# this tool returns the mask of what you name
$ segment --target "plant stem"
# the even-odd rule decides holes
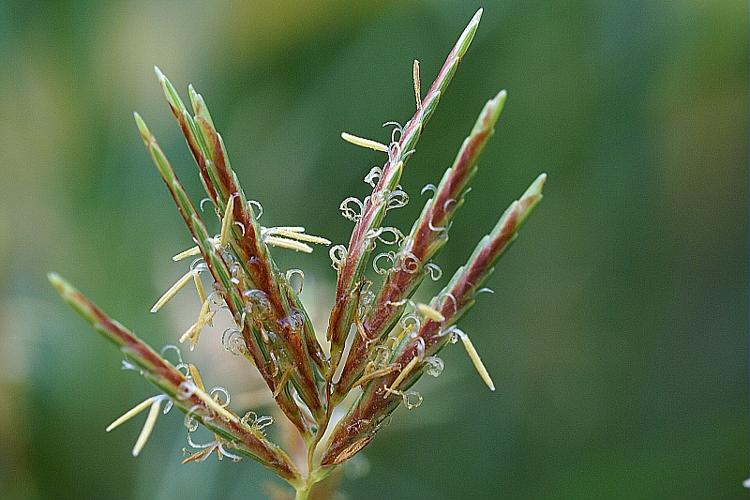
[[[296,489],[295,496],[295,500],[307,500],[309,495],[311,485],[307,484],[304,485],[304,486],[298,489]]]

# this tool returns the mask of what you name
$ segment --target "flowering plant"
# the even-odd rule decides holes
[[[416,302],[411,298],[425,277],[440,280],[442,272],[431,260],[446,243],[454,215],[462,205],[481,152],[492,134],[507,97],[504,90],[488,101],[439,184],[424,187],[432,193],[408,234],[383,224],[388,212],[405,206],[410,198],[398,183],[418,141],[474,37],[481,15],[479,10],[462,33],[431,86],[422,96],[419,63],[414,60],[413,73],[416,113],[403,125],[391,121],[392,133],[387,144],[344,133],[341,137],[352,144],[380,151],[387,157],[382,167],[373,167],[364,179],[373,189],[363,201],[350,196],[341,203],[341,213],[355,224],[348,244],[331,246],[330,254],[337,277],[336,295],[325,336],[318,337],[300,298],[303,273],[296,269],[282,272],[273,259],[272,248],[311,253],[313,244],[330,245],[330,240],[309,234],[301,226],[265,227],[259,223],[263,207],[247,198],[228,159],[227,150],[201,95],[189,86],[190,112],[168,79],[156,68],[167,102],[187,141],[207,195],[200,208],[209,203],[220,225],[219,233],[212,236],[149,128],[136,112],[135,118],[140,134],[196,245],[173,256],[174,262],[193,257],[189,270],[152,306],[155,313],[184,287],[192,283],[202,304],[195,323],[178,338],[193,349],[219,309],[227,309],[235,324],[221,336],[226,350],[249,361],[261,375],[279,409],[304,444],[301,460],[276,445],[264,432],[272,419],[249,412],[242,416],[231,409],[228,391],[220,387],[207,390],[197,366],[183,360],[178,347],[168,345],[159,354],[54,273],[48,277],[63,298],[124,354],[124,367],[136,370],[160,391],[115,420],[106,430],[110,431],[148,408],[145,424],[133,448],[133,456],[141,452],[160,413],[175,407],[185,413],[189,444],[193,451],[183,462],[203,461],[213,454],[235,460],[250,458],[262,463],[295,488],[297,498],[307,498],[318,484],[368,444],[400,403],[412,410],[423,400],[411,387],[425,374],[438,376],[444,367],[438,353],[448,344],[461,341],[483,381],[494,391],[494,385],[469,337],[455,325],[476,300],[496,261],[515,239],[519,229],[542,196],[544,173],[503,213],[495,227],[481,240],[467,261],[429,303]],[[214,437],[208,444],[194,442],[192,434],[202,424]],[[369,263],[382,278],[377,285],[365,275]],[[166,360],[170,350],[178,353],[175,363]],[[372,255],[381,246],[396,248]]]

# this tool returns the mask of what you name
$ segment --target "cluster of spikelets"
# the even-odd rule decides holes
[[[257,460],[294,486],[299,498],[305,498],[313,485],[368,444],[389,416],[402,402],[409,410],[421,403],[421,396],[410,389],[423,374],[438,375],[444,366],[437,354],[446,345],[460,340],[485,383],[494,391],[494,386],[468,336],[456,327],[456,322],[474,303],[497,258],[510,246],[523,222],[541,198],[545,175],[540,175],[520,198],[509,206],[491,232],[482,239],[464,266],[460,267],[440,293],[426,305],[410,299],[424,278],[440,279],[442,272],[431,260],[446,242],[455,212],[462,206],[478,157],[491,135],[506,98],[504,90],[487,102],[452,164],[437,186],[427,185],[431,195],[408,234],[382,224],[388,211],[405,206],[409,199],[398,182],[419,138],[473,38],[481,14],[479,10],[465,29],[431,86],[422,97],[418,61],[412,68],[417,111],[405,125],[390,123],[393,128],[389,144],[342,134],[346,141],[387,154],[383,167],[374,167],[364,179],[373,189],[365,199],[347,198],[341,205],[342,214],[355,223],[349,244],[330,247],[331,262],[338,275],[335,302],[330,315],[325,342],[319,341],[300,298],[302,271],[280,271],[272,258],[271,247],[310,253],[312,244],[331,245],[327,239],[307,234],[302,227],[263,227],[258,223],[262,210],[257,202],[247,199],[229,162],[226,149],[201,95],[189,88],[192,112],[188,110],[167,78],[157,68],[157,74],[171,110],[183,132],[208,197],[199,204],[209,203],[220,223],[219,235],[210,234],[159,145],[139,115],[134,115],[140,134],[196,245],[172,257],[176,261],[193,257],[188,272],[158,300],[151,311],[157,311],[184,286],[193,284],[202,303],[196,322],[178,339],[193,348],[218,309],[226,308],[236,324],[222,335],[225,349],[248,360],[260,373],[280,410],[300,434],[307,450],[307,464],[297,464],[264,434],[270,420],[251,413],[241,417],[229,408],[229,394],[223,388],[206,389],[196,366],[183,361],[176,346],[167,346],[160,355],[55,274],[49,278],[62,296],[105,337],[114,342],[125,356],[124,366],[136,370],[160,390],[160,394],[145,400],[111,424],[108,431],[148,408],[146,422],[132,453],[137,456],[148,438],[159,413],[175,406],[187,415],[188,439],[195,451],[186,461],[204,460],[211,454],[236,460],[247,457]],[[194,444],[190,435],[201,424],[215,437],[209,444]],[[383,279],[378,285],[365,276],[370,263]],[[335,409],[346,401],[350,405],[343,416],[333,417]],[[171,363],[165,357],[169,350],[177,351],[177,362]],[[376,254],[376,247],[394,247]]]

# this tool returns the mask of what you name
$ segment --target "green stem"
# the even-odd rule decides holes
[[[304,486],[296,490],[295,496],[295,500],[307,500],[309,495],[311,485],[307,484],[304,485]]]

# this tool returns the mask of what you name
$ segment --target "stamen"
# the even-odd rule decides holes
[[[324,245],[330,245],[331,241],[325,238],[304,233],[304,228],[296,228],[296,227],[288,229],[283,227],[277,227],[273,228],[269,228],[266,232],[267,235],[275,235],[306,242]],[[297,229],[301,229],[301,231],[297,231]]]
[[[442,313],[430,306],[422,303],[417,303],[415,306],[416,311],[424,317],[437,322],[442,322],[446,320]]]
[[[177,254],[172,257],[172,260],[176,262],[192,256],[200,255],[200,248],[196,245]]]
[[[372,380],[387,375],[396,370],[398,365],[391,365],[386,367],[375,370],[368,374],[364,375],[353,384],[353,387],[362,386]]]
[[[305,253],[312,253],[313,249],[310,246],[295,240],[284,238],[282,237],[268,236],[263,240],[268,244],[277,247],[289,249],[297,251],[301,251]]]
[[[196,290],[201,301],[201,303],[207,302],[207,297],[205,289],[199,274],[200,273],[194,272],[193,277]]]
[[[390,392],[396,391],[401,383],[407,378],[410,373],[419,362],[421,362],[421,356],[414,356],[409,362],[401,371],[397,377],[391,385],[390,388],[386,388],[387,391]]]
[[[184,275],[163,294],[157,301],[151,309],[150,312],[155,313],[157,312],[170,300],[190,281],[195,271],[190,270]]]
[[[114,421],[106,428],[106,432],[110,432],[121,425],[140,413],[153,403],[154,397],[150,397],[137,405],[118,418]]]
[[[202,377],[197,367],[193,364],[189,362],[188,368],[190,375],[192,379],[198,388],[205,391],[205,387],[203,382]]]
[[[146,443],[152,432],[159,414],[162,398],[160,397],[155,397],[153,401],[145,422],[132,451],[134,457],[139,455]]]
[[[352,144],[377,151],[388,152],[388,146],[385,145],[376,141],[363,138],[344,132],[342,132],[341,135],[342,139]]]
[[[468,336],[468,335],[457,329],[453,330],[461,340],[475,368],[484,382],[492,392],[496,390],[493,382],[480,357]]]
[[[206,300],[203,304],[200,311],[198,319],[195,324],[194,324],[183,333],[178,342],[183,343],[187,340],[190,340],[190,350],[192,351],[195,347],[198,341],[203,328],[213,319],[215,312],[210,310],[210,301]]]

